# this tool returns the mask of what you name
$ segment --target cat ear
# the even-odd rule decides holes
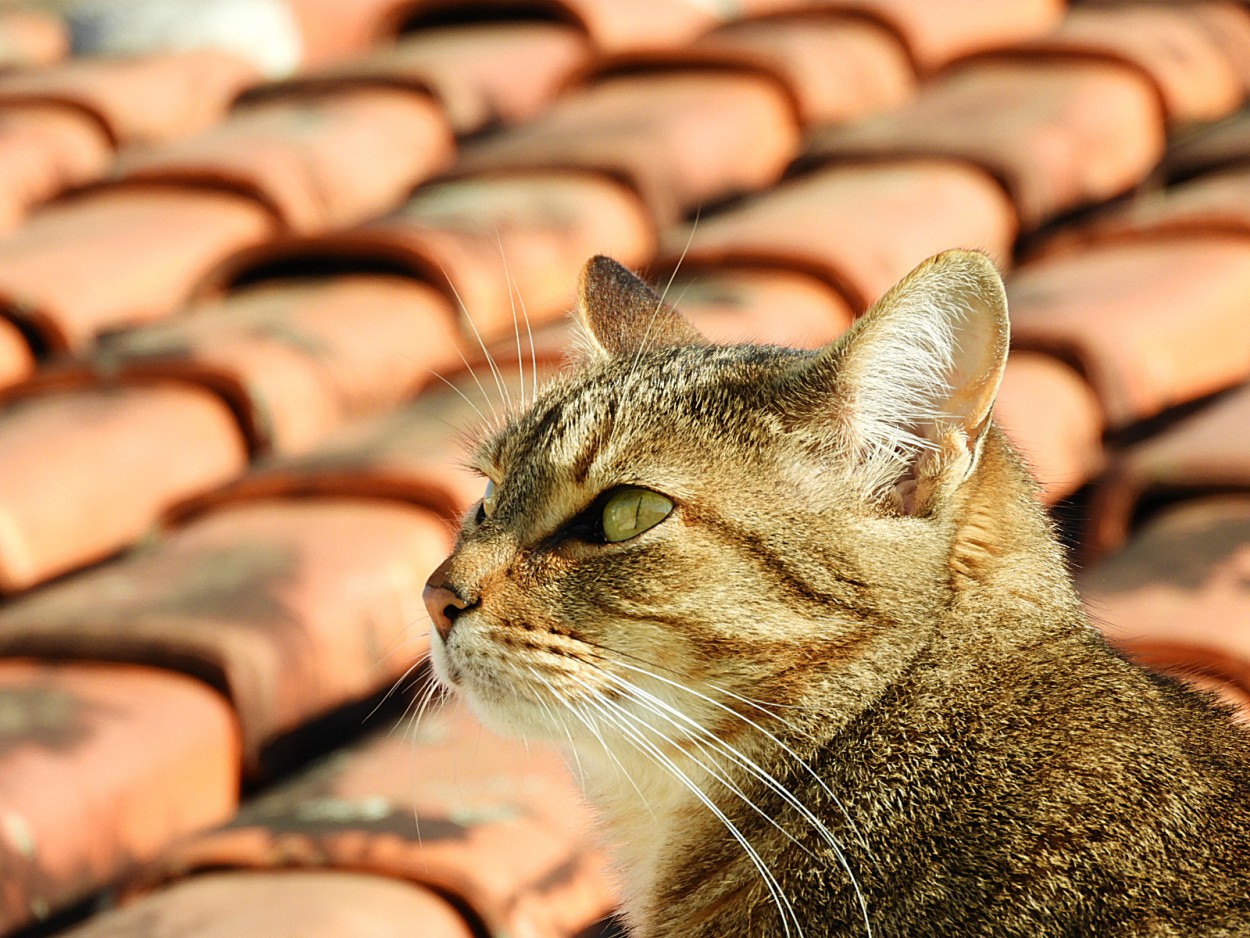
[[[839,441],[853,454],[855,477],[864,480],[872,497],[885,499],[907,513],[924,514],[937,490],[962,482],[976,464],[1005,366],[1009,342],[1007,304],[1002,280],[989,258],[980,252],[957,250],[939,254],[919,266],[875,304],[842,339],[822,352],[816,368],[834,383]]]
[[[632,355],[642,348],[652,349],[669,346],[709,344],[674,308],[665,304],[660,296],[642,280],[616,261],[604,256],[594,256],[583,268],[579,283],[577,316],[591,351],[600,355],[615,356]]]

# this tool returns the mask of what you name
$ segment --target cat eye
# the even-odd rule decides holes
[[[604,540],[612,543],[621,542],[634,537],[657,525],[669,515],[674,507],[672,501],[659,493],[646,489],[629,487],[621,489],[612,494],[603,505],[601,523]]]
[[[494,516],[497,499],[497,486],[493,480],[488,480],[484,492],[481,503],[481,511],[484,516],[488,518]]]

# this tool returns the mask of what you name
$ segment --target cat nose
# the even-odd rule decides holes
[[[456,619],[462,611],[474,604],[461,596],[446,580],[446,561],[430,577],[423,591],[423,598],[433,626],[444,640],[449,637]]]

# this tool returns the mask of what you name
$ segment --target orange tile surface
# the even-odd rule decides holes
[[[1243,583],[1250,542],[1250,107],[1250,7],[1230,0],[1083,2],[1052,0],[637,0],[273,0],[270,36],[235,27],[229,50],[149,28],[140,52],[93,58],[66,2],[0,6],[0,773],[0,938],[131,935],[572,936],[614,904],[592,838],[557,759],[486,735],[454,708],[434,714],[412,741],[384,735],[421,685],[426,623],[420,589],[483,481],[459,466],[474,427],[500,419],[566,362],[577,273],[590,254],[608,254],[649,277],[711,338],[815,346],[831,341],[914,263],[951,246],[987,249],[1007,277],[1015,343],[995,414],[1032,466],[1073,554],[1095,622],[1132,655],[1219,694],[1250,717],[1250,616]],[[63,739],[76,700],[106,702]],[[359,720],[410,669],[372,724]],[[133,805],[161,806],[141,823]]]

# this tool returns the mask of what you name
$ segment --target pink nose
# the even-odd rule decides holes
[[[426,606],[433,626],[443,639],[447,639],[451,633],[455,620],[461,612],[473,603],[462,598],[445,580],[445,564],[439,567],[430,577],[423,591],[423,599]]]

